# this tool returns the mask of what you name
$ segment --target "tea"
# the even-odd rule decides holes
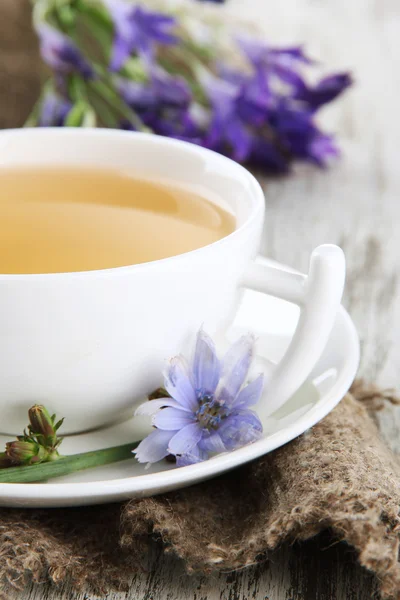
[[[151,261],[179,254],[205,246],[231,233],[235,227],[235,219],[231,213],[207,199],[207,192],[138,178],[120,171],[79,168],[0,168],[0,274],[23,274],[83,271],[118,267]]]

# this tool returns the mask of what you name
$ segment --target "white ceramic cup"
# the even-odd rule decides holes
[[[233,233],[208,246],[177,256],[143,264],[86,272],[48,274],[0,275],[0,432],[20,433],[27,422],[27,409],[34,403],[43,403],[65,421],[64,433],[78,432],[107,424],[123,416],[137,399],[142,398],[162,383],[161,375],[167,359],[190,348],[201,325],[211,335],[226,328],[232,322],[243,288],[260,290],[299,305],[301,309],[298,325],[289,348],[267,383],[266,400],[269,413],[281,406],[306,379],[325,347],[341,300],[345,273],[344,255],[339,248],[331,245],[321,246],[312,253],[308,276],[299,275],[256,261],[264,216],[264,194],[251,173],[229,159],[191,144],[151,135],[109,130],[71,129],[4,130],[0,134],[0,159],[2,167],[31,166],[94,166],[100,169],[113,167],[146,177],[155,177],[191,186],[204,185],[236,215],[237,227]]]

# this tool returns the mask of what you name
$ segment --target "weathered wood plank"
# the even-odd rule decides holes
[[[397,0],[326,0],[286,0],[280,3],[264,0],[230,0],[231,7],[247,18],[255,17],[264,27],[269,39],[282,43],[306,40],[311,54],[321,57],[330,68],[353,68],[358,85],[344,101],[329,109],[324,117],[327,126],[338,131],[343,142],[344,160],[328,172],[300,169],[296,176],[284,181],[265,182],[268,211],[263,250],[272,258],[306,270],[309,253],[315,245],[327,241],[341,244],[347,255],[349,271],[345,301],[358,327],[362,344],[361,375],[385,385],[397,385],[400,360],[397,344],[400,338],[400,262],[397,227],[400,222],[400,170],[397,165],[400,134],[397,103],[400,96],[400,77],[398,69],[400,49],[400,6]],[[149,558],[148,571],[133,578],[129,593],[108,593],[107,600],[356,600],[369,600],[374,594],[375,586],[370,576],[355,565],[353,553],[344,545],[329,546],[328,536],[315,541],[276,552],[269,563],[240,573],[208,578],[192,578],[186,575],[179,561],[163,556],[158,550]],[[9,592],[9,600],[96,600],[90,593],[73,593],[68,586],[58,590],[47,586],[33,586],[21,592]],[[400,412],[386,411],[381,418],[386,436],[396,450],[400,450]]]
[[[7,590],[7,600],[106,600],[176,600],[343,600],[370,600],[375,587],[372,578],[356,565],[353,553],[344,545],[333,544],[329,536],[322,536],[317,540],[291,548],[286,547],[273,554],[271,562],[238,573],[209,577],[198,577],[188,576],[179,562],[171,557],[164,557],[157,549],[149,560],[148,571],[133,577],[129,592],[110,592],[106,597],[85,592],[73,593],[68,586],[57,588],[46,586],[37,586],[29,587],[22,593],[17,591]]]

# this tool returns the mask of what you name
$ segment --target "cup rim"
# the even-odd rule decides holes
[[[189,142],[149,133],[101,128],[89,128],[85,129],[48,127],[44,128],[27,127],[18,129],[8,129],[0,131],[0,142],[2,138],[18,136],[27,137],[34,135],[38,135],[62,137],[74,136],[79,137],[112,137],[117,138],[134,137],[152,144],[176,147],[186,148],[190,151],[212,159],[218,158],[218,161],[226,162],[228,166],[240,172],[248,181],[251,187],[252,207],[244,222],[231,233],[212,243],[183,253],[147,262],[110,268],[81,271],[71,271],[51,273],[4,274],[0,272],[0,280],[8,279],[12,280],[27,279],[33,280],[61,278],[80,278],[95,277],[99,275],[117,275],[128,274],[157,267],[163,264],[186,260],[192,256],[203,255],[212,251],[235,240],[249,227],[256,221],[263,218],[265,200],[263,191],[257,179],[245,168],[235,161],[216,152]]]

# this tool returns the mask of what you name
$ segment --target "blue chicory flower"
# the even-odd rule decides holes
[[[47,92],[41,105],[38,123],[39,127],[49,127],[53,126],[60,127],[64,125],[66,118],[72,107],[72,104],[67,100],[59,96],[53,91]]]
[[[254,354],[254,339],[252,335],[243,336],[229,350],[222,361],[218,359],[212,339],[201,329],[198,334],[193,362],[190,367],[184,357],[180,355],[171,360],[165,375],[165,387],[170,397],[148,401],[139,407],[136,414],[152,415],[152,422],[156,429],[143,440],[134,452],[139,462],[146,463],[158,462],[168,455],[176,456],[178,467],[206,460],[210,454],[230,451],[258,440],[262,434],[262,425],[256,413],[251,409],[260,399],[263,387],[263,374],[260,375],[250,383],[244,386]]]
[[[177,38],[170,32],[175,26],[176,22],[174,17],[164,14],[151,11],[139,6],[130,4],[122,0],[103,0],[110,13],[114,23],[115,31],[115,35],[112,55],[110,67],[113,71],[118,71],[133,52],[137,52],[148,59],[153,57],[155,43],[165,44],[169,45],[177,43]]]
[[[41,22],[36,28],[40,41],[40,49],[43,60],[57,73],[62,74],[73,72],[79,73],[86,79],[93,77],[93,70],[89,63],[72,41],[71,39],[54,28],[47,23]]]

